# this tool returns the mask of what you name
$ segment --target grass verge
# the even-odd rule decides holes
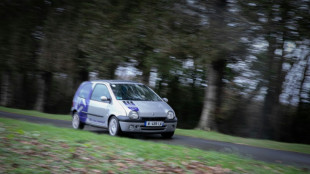
[[[155,173],[255,173],[304,173],[308,172],[297,168],[289,166],[275,164],[271,164],[240,157],[235,154],[226,154],[215,152],[164,144],[148,142],[121,137],[112,137],[108,135],[100,135],[89,132],[30,123],[9,119],[0,118],[0,170],[4,173]]]
[[[25,110],[21,109],[9,108],[1,106],[0,107],[0,111],[4,111],[6,112],[19,114],[31,116],[46,118],[51,119],[64,120],[71,121],[72,118],[71,117],[68,113],[68,115],[63,114],[50,114],[37,111],[33,110]]]
[[[205,139],[212,140],[227,142],[238,144],[241,144],[253,146],[280,150],[297,152],[302,153],[310,154],[310,145],[301,144],[287,143],[280,142],[268,140],[255,139],[232,136],[219,133],[210,131],[196,130],[177,129],[175,133],[175,134],[180,135],[188,136]],[[71,116],[69,115],[49,114],[31,110],[24,110],[20,109],[8,108],[0,106],[0,111],[2,111],[20,114],[33,116],[47,118],[51,119],[64,120],[71,121]]]
[[[258,147],[280,150],[297,152],[302,153],[310,154],[310,145],[303,144],[287,143],[268,140],[257,139],[249,138],[245,138],[218,133],[217,132],[198,130],[193,130],[177,129],[175,134],[181,135],[188,136],[205,139],[212,140],[227,142],[238,144],[248,145]]]

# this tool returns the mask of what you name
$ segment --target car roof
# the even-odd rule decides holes
[[[112,84],[125,84],[123,83],[128,84],[141,84],[141,83],[133,81],[125,80],[94,80],[90,82],[96,83],[100,82],[104,82]]]

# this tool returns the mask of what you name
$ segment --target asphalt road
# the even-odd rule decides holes
[[[174,135],[172,139],[162,139],[160,135],[134,135],[126,137],[149,141],[157,142],[175,145],[181,145],[189,147],[196,148],[204,150],[213,150],[226,153],[232,153],[267,162],[277,163],[291,165],[304,168],[310,170],[310,155],[294,152],[285,151],[269,149],[250,146],[230,143],[223,142],[210,140],[206,140],[198,138],[187,137],[187,136]],[[4,112],[0,111],[0,117],[15,119],[41,124],[48,124],[53,125],[58,127],[62,127],[71,128],[71,121],[56,120],[37,117],[23,115],[11,113]],[[85,130],[101,134],[108,134],[108,131],[104,129],[101,129],[89,126],[85,126]]]

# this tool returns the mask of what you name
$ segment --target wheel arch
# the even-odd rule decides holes
[[[108,119],[108,124],[107,122],[108,126],[109,127],[107,127],[109,131],[109,134],[113,136],[118,136],[122,134],[122,131],[120,126],[119,119],[113,114],[111,114]],[[111,134],[110,125],[109,125],[111,120],[114,116],[117,123],[117,127],[116,130],[113,131],[114,132],[115,131],[115,134],[113,135]]]
[[[71,111],[71,115],[73,118],[73,115],[78,111],[75,109]]]
[[[113,116],[117,118],[114,114],[113,114],[109,115],[109,116],[107,120],[107,127],[109,127],[109,124],[110,120]]]

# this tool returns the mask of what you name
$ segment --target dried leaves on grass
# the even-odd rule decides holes
[[[6,173],[17,173],[20,171],[27,172],[36,171],[52,173],[137,173],[198,173],[212,173],[216,174],[231,173],[231,169],[225,169],[220,166],[208,166],[204,163],[200,161],[188,160],[187,159],[180,163],[157,160],[145,159],[141,157],[137,157],[134,152],[127,152],[126,149],[119,149],[122,153],[116,151],[115,147],[103,148],[96,144],[92,144],[91,142],[76,142],[61,140],[53,140],[46,136],[42,135],[38,132],[27,132],[20,130],[15,130],[0,123],[1,132],[0,137],[0,166],[0,171]]]

